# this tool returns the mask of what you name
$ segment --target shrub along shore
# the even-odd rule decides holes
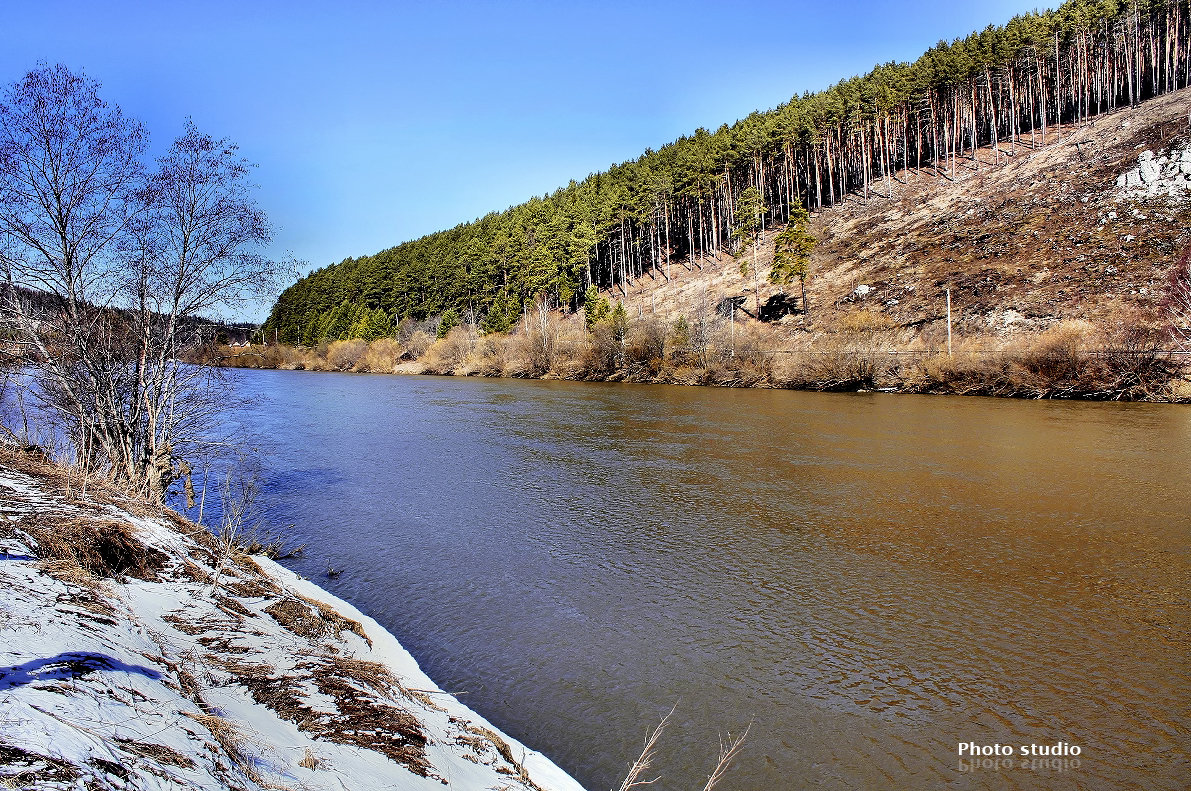
[[[948,344],[946,333],[893,325],[880,313],[864,310],[843,314],[818,332],[752,322],[745,323],[710,312],[688,319],[664,320],[646,315],[630,319],[619,309],[601,321],[587,323],[581,315],[527,314],[511,333],[485,334],[472,323],[444,329],[437,320],[402,323],[396,337],[373,340],[340,340],[309,347],[279,345],[215,346],[205,348],[196,362],[229,367],[291,370],[452,375],[799,389],[823,391],[873,391],[998,396],[1002,397],[1191,402],[1191,387],[1184,353],[1172,350],[1169,333],[1130,321],[1109,328],[1078,320],[1065,320],[1039,333],[956,337]]]

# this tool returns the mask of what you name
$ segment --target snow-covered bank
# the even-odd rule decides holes
[[[59,470],[18,455],[10,465],[0,454],[0,788],[175,789],[524,789],[546,791],[582,791],[579,785],[546,758],[511,739],[434,684],[392,635],[358,610],[265,558],[238,555],[226,558],[205,530],[100,493],[84,500],[70,494]]]

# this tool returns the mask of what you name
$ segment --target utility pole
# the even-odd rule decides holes
[[[732,299],[731,304],[730,317],[731,327],[730,331],[731,343],[731,351],[730,355],[732,359],[734,359],[735,353],[735,342],[734,338],[735,330],[735,322],[734,318],[735,312],[735,300]]]
[[[947,316],[947,344],[949,357],[952,357],[952,329],[951,306],[951,297],[949,286],[946,290]]]

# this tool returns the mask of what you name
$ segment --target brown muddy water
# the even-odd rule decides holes
[[[655,766],[656,789],[702,789],[721,739],[750,727],[746,746],[721,789],[1185,789],[1191,781],[1187,744],[1191,725],[1191,409],[1177,406],[1031,402],[957,398],[245,371],[233,374],[252,401],[239,417],[273,442],[265,449],[267,515],[311,546],[293,568],[355,603],[395,633],[437,682],[517,738],[546,753],[592,791],[615,787],[650,727],[676,705]],[[958,754],[960,743],[1014,751],[974,760]],[[1061,744],[1062,756],[1022,756],[1021,749]],[[336,580],[323,576],[327,565],[345,570]]]

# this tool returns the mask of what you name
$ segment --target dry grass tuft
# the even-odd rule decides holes
[[[264,612],[271,616],[286,629],[301,637],[317,641],[330,636],[337,636],[343,631],[349,631],[363,638],[371,648],[372,643],[359,622],[342,616],[328,605],[318,601],[299,596],[283,598],[265,608]]]
[[[255,701],[264,705],[317,739],[375,751],[399,763],[421,777],[428,777],[431,767],[425,751],[428,741],[417,718],[407,711],[382,700],[395,692],[399,693],[387,670],[375,663],[325,656],[295,667],[297,675],[275,676],[260,672],[246,673],[238,678],[239,683],[247,688]],[[303,701],[302,691],[309,684],[334,701],[337,712],[329,713],[312,708]]]
[[[116,737],[114,741],[123,750],[132,754],[166,764],[188,769],[194,768],[195,764],[192,759],[167,746],[154,743],[141,742],[124,738]]]
[[[51,783],[66,785],[73,783],[83,775],[75,766],[63,760],[26,751],[11,745],[0,744],[0,766],[4,773],[3,780],[8,783],[10,788],[40,788]]]
[[[18,524],[34,543],[33,550],[49,573],[73,576],[83,580],[85,576],[116,579],[130,577],[155,582],[169,559],[165,554],[144,544],[136,538],[130,525],[121,522],[48,513],[24,516]]]
[[[236,769],[257,785],[265,785],[264,779],[255,769],[253,758],[247,749],[248,739],[236,724],[221,716],[203,711],[188,711],[183,713],[208,731],[215,741],[215,746],[226,755]]]
[[[372,642],[365,632],[362,625],[358,622],[342,615],[325,603],[304,597],[300,597],[305,603],[315,608],[323,620],[330,625],[337,635],[342,631],[349,631],[362,638],[371,648]]]
[[[223,589],[236,596],[243,598],[263,598],[280,594],[281,590],[276,584],[266,578],[235,581],[224,584]]]
[[[314,640],[319,640],[326,636],[330,631],[328,624],[311,609],[295,598],[284,598],[266,607],[262,610],[271,616],[287,630],[301,637]]]

